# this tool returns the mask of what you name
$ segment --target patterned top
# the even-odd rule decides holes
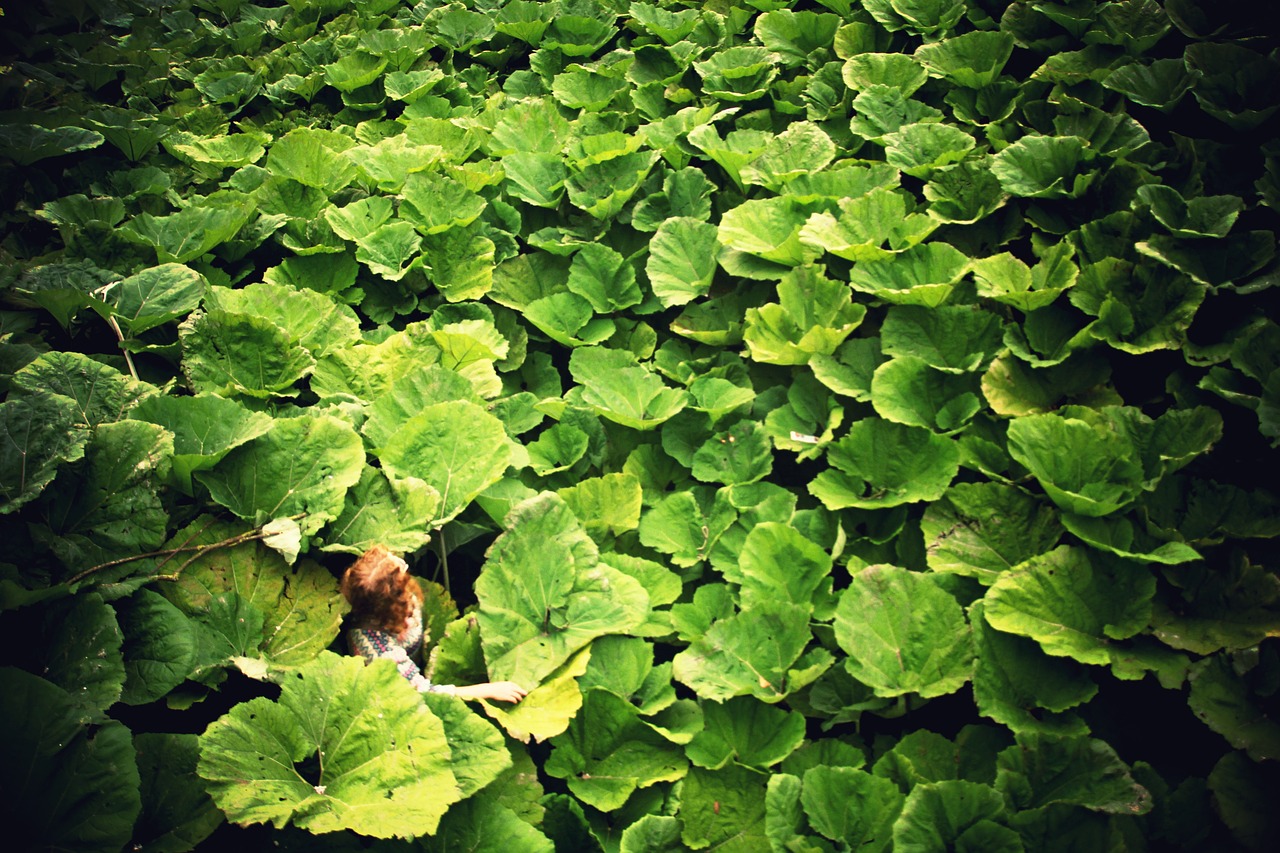
[[[351,653],[370,661],[376,658],[388,658],[394,662],[399,672],[420,692],[455,694],[455,685],[434,684],[423,674],[416,660],[419,656],[423,645],[424,633],[421,604],[412,610],[404,630],[398,635],[377,629],[364,627],[351,627],[345,632]]]

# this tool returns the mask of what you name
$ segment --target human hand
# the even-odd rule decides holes
[[[454,694],[465,699],[485,699],[513,703],[518,702],[527,695],[528,691],[516,683],[508,681],[492,682],[466,686],[459,686]]]

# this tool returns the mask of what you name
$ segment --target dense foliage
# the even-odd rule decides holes
[[[1280,588],[1275,549],[1280,507],[1270,476],[1280,438],[1280,326],[1269,316],[1280,183],[1276,43],[1232,2],[924,0],[558,0],[161,0],[78,0],[3,10],[0,91],[0,639],[0,804],[6,835],[23,849],[178,851],[242,837],[310,850],[948,850],[1275,849],[1280,768]],[[374,541],[409,554],[427,583],[435,680],[512,679],[534,689],[514,708],[419,696],[388,667],[341,657],[338,571]]]

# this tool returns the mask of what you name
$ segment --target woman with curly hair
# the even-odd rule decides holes
[[[346,570],[341,581],[341,591],[351,606],[346,635],[351,653],[370,661],[376,658],[387,658],[393,661],[401,674],[420,692],[444,693],[466,699],[487,699],[517,703],[528,691],[513,682],[491,682],[462,686],[434,684],[424,675],[415,659],[421,652],[424,632],[422,610],[423,594],[420,584],[408,571],[407,563],[381,545],[374,545]]]

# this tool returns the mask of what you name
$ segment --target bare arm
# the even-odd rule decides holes
[[[455,687],[454,696],[465,699],[488,699],[498,701],[514,703],[519,701],[527,695],[528,690],[513,682],[504,681],[500,682],[489,682]]]

